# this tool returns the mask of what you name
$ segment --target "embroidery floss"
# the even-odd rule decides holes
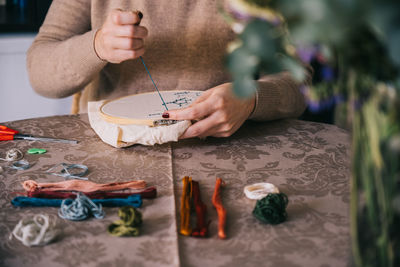
[[[180,214],[181,212],[180,223],[181,227],[180,228],[180,233],[183,235],[187,236],[191,235],[192,230],[190,226],[190,215],[191,207],[190,200],[192,193],[192,178],[187,176],[186,175],[183,179],[183,187],[181,199],[181,205]]]
[[[108,226],[108,231],[111,235],[119,237],[124,236],[139,236],[139,227],[142,223],[142,214],[136,209],[132,207],[123,207],[119,209],[118,214],[121,220],[117,220]]]
[[[78,193],[78,197],[74,200],[66,199],[62,201],[61,206],[58,212],[58,214],[61,218],[70,220],[77,221],[83,220],[87,218],[91,215],[98,219],[104,218],[105,214],[102,208],[101,204],[96,205],[95,203],[81,193]]]
[[[11,168],[18,170],[25,170],[30,168],[31,166],[29,162],[25,160],[21,160],[13,162]]]
[[[157,192],[156,187],[149,187],[141,191],[135,192],[107,192],[101,191],[85,193],[86,196],[92,199],[98,199],[121,198],[126,198],[132,195],[139,195],[143,198],[147,198],[149,199],[157,197]],[[68,192],[52,191],[42,190],[38,189],[38,190],[31,192],[27,192],[27,196],[33,198],[33,197],[37,198],[58,199],[66,199],[68,198],[75,199],[77,195],[75,192]]]
[[[4,158],[0,158],[0,160],[7,161],[14,161],[21,160],[24,156],[24,154],[18,149],[14,149],[16,148],[12,149],[11,149],[6,152],[6,157]]]
[[[283,192],[278,194],[270,194],[262,199],[258,200],[255,207],[253,211],[253,215],[258,219],[264,223],[271,224],[278,224],[286,220],[287,217],[286,208],[288,204],[288,198]]]
[[[80,164],[73,164],[61,163],[52,167],[45,172],[52,175],[63,177],[65,179],[73,179],[84,180],[88,180],[88,177],[82,177],[88,173],[88,167],[84,165]],[[55,169],[60,166],[63,168],[58,172],[51,172]],[[81,170],[80,172],[76,172],[76,170]],[[75,170],[75,172],[72,171]]]
[[[274,185],[270,183],[254,183],[256,184],[249,185],[244,187],[244,192],[247,198],[255,200],[261,199],[271,193],[279,193],[279,189]]]
[[[51,221],[48,215],[41,214],[37,214],[32,217],[25,218],[19,221],[19,222],[15,227],[13,231],[10,236],[10,240],[14,236],[18,240],[22,242],[26,246],[42,246],[47,244],[51,242],[57,236],[59,232],[56,228],[55,220]]]
[[[218,217],[218,234],[219,238],[224,239],[226,238],[225,228],[226,222],[226,211],[224,207],[223,206],[221,199],[221,186],[225,184],[221,178],[217,178],[216,180],[215,189],[212,198],[212,202],[217,211]]]
[[[21,207],[60,207],[63,202],[68,205],[74,201],[71,199],[56,199],[36,198],[19,196],[14,198],[11,202],[14,206]],[[126,198],[120,198],[98,199],[91,199],[92,202],[97,205],[101,205],[107,207],[117,207],[126,206],[141,207],[142,203],[142,199],[140,195],[132,195]],[[76,196],[76,199],[85,195],[78,193]]]
[[[200,192],[199,184],[197,181],[193,180],[192,181],[193,200],[194,204],[197,218],[197,227],[193,230],[191,235],[195,237],[206,237],[208,233],[208,225],[206,222],[207,206],[202,202]]]
[[[44,189],[50,191],[77,191],[85,193],[100,191],[113,191],[127,189],[143,189],[146,187],[146,183],[144,180],[140,180],[124,182],[118,182],[103,184],[98,184],[90,181],[76,180],[68,180],[60,182],[52,183],[38,183],[32,180],[27,180],[22,183],[24,189],[28,192],[33,192],[39,189]]]

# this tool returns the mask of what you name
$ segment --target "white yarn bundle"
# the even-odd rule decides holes
[[[268,194],[273,193],[279,193],[279,189],[274,185],[270,183],[256,183],[251,185],[245,186],[244,191],[246,197],[250,199],[257,200],[261,199],[267,196]]]
[[[14,149],[16,148],[12,149],[11,149],[6,152],[6,157],[4,158],[0,158],[0,160],[7,161],[14,161],[21,160],[24,156],[22,152],[18,149]]]
[[[20,241],[26,246],[41,246],[45,245],[49,243],[57,236],[59,231],[56,229],[55,220],[51,221],[48,215],[41,214],[37,214],[32,217],[28,217],[21,220],[19,222],[15,227],[11,235],[10,236],[10,240],[13,236]]]

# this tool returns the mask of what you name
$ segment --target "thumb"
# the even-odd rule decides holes
[[[142,12],[138,11],[139,10],[133,11],[125,11],[120,9],[117,9],[113,10],[111,15],[112,21],[114,24],[123,25],[139,25],[143,16]]]

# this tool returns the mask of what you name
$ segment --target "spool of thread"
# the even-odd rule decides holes
[[[56,228],[55,220],[51,221],[48,215],[41,214],[37,214],[32,217],[28,217],[21,220],[19,222],[15,227],[13,231],[10,236],[10,240],[14,236],[18,240],[22,242],[26,246],[41,246],[45,245],[49,243],[56,238],[59,232]]]
[[[245,194],[247,198],[254,200],[258,200],[263,198],[272,193],[279,193],[279,189],[274,185],[270,183],[254,183],[256,184],[249,185],[244,187],[244,194]]]

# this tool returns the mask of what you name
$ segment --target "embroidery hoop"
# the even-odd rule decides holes
[[[125,125],[131,124],[152,126],[156,126],[160,125],[160,122],[169,122],[162,117],[162,113],[166,110],[165,109],[157,92],[149,92],[147,93],[143,93],[130,95],[111,100],[107,100],[100,106],[99,111],[100,115],[106,122]],[[173,91],[161,91],[161,94],[169,110],[170,109],[180,109],[189,106],[195,99],[201,95],[202,91],[188,91],[190,90],[183,91],[175,90]]]

